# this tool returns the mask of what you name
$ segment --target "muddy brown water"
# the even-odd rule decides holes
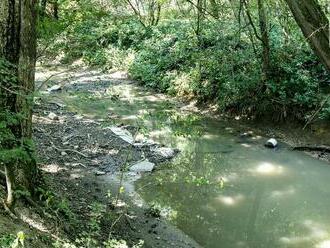
[[[282,143],[278,149],[267,149],[263,145],[266,138],[252,133],[251,137],[239,137],[237,133],[244,130],[237,130],[229,123],[196,115],[182,110],[183,106],[172,100],[160,95],[141,89],[132,83],[109,85],[109,92],[119,96],[119,101],[111,97],[105,98],[98,95],[90,98],[83,95],[83,101],[77,101],[77,95],[64,93],[58,97],[69,106],[68,107],[92,118],[104,118],[108,115],[117,116],[117,121],[140,126],[140,133],[161,143],[180,149],[180,153],[176,158],[153,173],[145,175],[135,183],[135,189],[145,201],[158,209],[172,223],[205,248],[229,247],[308,247],[323,248],[330,247],[330,169],[329,164],[312,158],[300,152],[295,152]]]

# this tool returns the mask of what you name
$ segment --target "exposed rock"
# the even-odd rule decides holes
[[[65,104],[57,101],[51,101],[50,103],[55,105],[59,107],[60,108],[64,108],[67,106]]]
[[[151,140],[145,139],[147,140],[142,140],[144,141],[134,143],[133,146],[140,149],[143,148],[150,148],[151,151],[152,149],[152,147],[156,147],[160,145],[159,144]]]
[[[277,147],[278,143],[276,139],[272,138],[268,140],[267,140],[265,144],[265,146],[269,148],[273,148]]]
[[[62,90],[62,86],[60,85],[55,85],[47,89],[48,92],[54,92]]]
[[[133,144],[134,143],[134,139],[132,135],[128,130],[118,127],[110,127],[110,130],[115,134],[121,138],[121,139],[130,144]]]
[[[95,171],[95,175],[98,176],[105,175],[106,173],[107,172],[99,171]]]
[[[160,156],[166,159],[170,159],[174,157],[178,152],[179,151],[172,148],[162,147],[157,147],[157,148],[152,151],[154,151],[156,155]]]
[[[59,120],[59,118],[55,113],[51,112],[48,114],[48,118],[52,120]]]
[[[130,171],[137,172],[151,172],[154,168],[155,164],[148,161],[148,160],[144,160],[139,162],[135,164],[134,164],[130,167]]]
[[[240,136],[242,138],[251,138],[253,136],[253,132],[252,131],[248,131],[248,132],[241,133]]]

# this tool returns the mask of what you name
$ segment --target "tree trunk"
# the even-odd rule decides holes
[[[35,62],[36,54],[36,28],[37,0],[2,0],[0,7],[0,62],[8,68],[9,73],[0,77],[0,123],[5,124],[6,132],[10,134],[7,141],[3,135],[0,145],[0,164],[5,166],[8,194],[7,199],[7,203],[10,208],[14,201],[12,191],[13,193],[16,187],[21,187],[33,193],[34,186],[36,181],[37,169],[31,144],[32,132],[32,108],[34,85]],[[11,121],[14,117],[15,122]]]
[[[330,71],[330,55],[329,32],[329,21],[316,0],[286,0],[287,3],[292,12],[297,23],[301,29],[304,35],[310,44],[312,49],[329,71]]]
[[[264,0],[258,0],[258,4],[259,24],[261,36],[262,48],[263,49],[262,54],[262,73],[263,81],[265,81],[269,79],[270,69],[270,46],[267,21],[267,16],[264,3]]]
[[[53,15],[54,19],[58,20],[59,19],[58,8],[58,1],[56,0],[54,0],[53,5]]]

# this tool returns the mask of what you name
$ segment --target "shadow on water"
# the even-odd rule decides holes
[[[209,248],[218,247],[310,247],[321,248],[330,247],[330,169],[327,164],[309,157],[301,153],[288,150],[283,146],[277,150],[270,150],[263,147],[264,138],[257,136],[243,138],[235,136],[229,123],[221,122],[185,112],[180,111],[180,106],[176,102],[140,89],[136,85],[128,84],[110,85],[108,90],[100,92],[62,93],[57,96],[73,110],[94,118],[110,119],[129,124],[139,125],[142,133],[168,146],[179,148],[181,152],[173,161],[162,169],[144,177],[136,182],[136,188],[145,200],[159,208],[168,219],[202,245]]]

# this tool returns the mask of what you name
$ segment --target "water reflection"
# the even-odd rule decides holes
[[[330,217],[327,212],[330,207],[330,193],[329,186],[330,170],[321,162],[310,158],[302,154],[283,149],[279,151],[269,150],[263,147],[262,143],[242,142],[227,131],[221,128],[206,124],[200,135],[180,140],[179,145],[184,148],[179,156],[171,163],[171,169],[159,171],[152,175],[143,178],[136,184],[140,185],[160,179],[163,183],[150,190],[141,190],[141,195],[148,201],[155,201],[161,206],[171,206],[177,213],[174,223],[203,246],[212,248],[223,247],[248,247],[252,248],[265,247],[328,247],[330,238],[328,231],[330,227]],[[172,144],[181,136],[171,136]]]
[[[221,203],[228,206],[234,206],[238,205],[241,201],[243,201],[245,197],[241,194],[237,194],[239,195],[231,196],[225,196],[223,195],[216,197],[216,200]]]
[[[269,162],[261,162],[257,167],[252,170],[255,174],[267,176],[266,175],[272,176],[273,175],[278,175],[282,174],[284,170],[283,166],[275,165]]]

